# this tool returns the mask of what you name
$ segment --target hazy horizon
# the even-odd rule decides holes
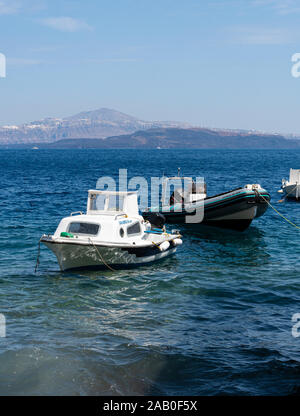
[[[91,112],[104,109],[112,110],[120,113],[125,114],[128,116],[136,117],[138,120],[148,122],[169,122],[186,123],[190,125],[187,127],[196,128],[202,128],[222,130],[241,130],[250,131],[269,134],[275,134],[290,135],[294,134],[297,135],[297,133],[291,132],[286,133],[282,133],[274,131],[265,131],[253,128],[254,129],[248,129],[232,127],[212,126],[206,126],[198,124],[198,125],[194,123],[190,123],[185,120],[160,120],[140,119],[133,114],[128,114],[121,110],[113,108],[101,107],[102,108],[94,109],[82,110],[75,114],[69,114],[63,117],[57,116],[49,117],[56,119],[62,119],[79,114],[82,112]],[[47,115],[46,117],[39,119],[36,118],[32,120],[29,120],[19,124],[15,123],[5,124],[1,124],[0,127],[19,126],[28,124],[33,122],[45,120],[49,118]],[[175,128],[180,128],[179,126]],[[181,127],[184,128],[186,127]]]

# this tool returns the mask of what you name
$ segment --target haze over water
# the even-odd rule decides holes
[[[128,176],[160,176],[164,173],[175,175],[179,166],[184,175],[205,176],[209,196],[250,183],[259,183],[270,192],[275,207],[295,223],[300,224],[300,204],[293,202],[278,203],[282,177],[288,177],[290,167],[300,168],[300,151],[160,150],[67,150],[30,150],[26,151],[2,150],[0,161],[0,170],[2,181],[0,201],[1,215],[0,241],[2,253],[0,259],[0,312],[7,317],[7,338],[0,338],[0,394],[22,395],[49,394],[93,395],[110,394],[161,394],[214,395],[218,394],[277,395],[298,393],[300,384],[300,338],[291,337],[292,315],[300,312],[300,289],[298,260],[300,254],[299,231],[286,223],[270,209],[244,233],[216,230],[206,231],[201,234],[183,233],[184,244],[173,257],[154,265],[128,271],[60,272],[55,258],[45,247],[41,248],[41,262],[38,273],[34,274],[38,240],[43,233],[53,233],[61,218],[79,210],[85,211],[87,190],[95,188],[98,177],[109,175],[117,178],[119,168],[128,168]]]

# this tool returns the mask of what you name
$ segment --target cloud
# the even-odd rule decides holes
[[[63,48],[63,45],[45,45],[47,46],[33,47],[28,48],[29,53],[30,52],[37,53],[43,53],[54,52],[58,50]]]
[[[19,1],[9,0],[0,0],[0,15],[7,15],[14,14],[18,13],[21,8],[21,4]]]
[[[298,40],[300,36],[296,36],[292,32],[287,30],[278,28],[279,29],[260,27],[243,27],[239,26],[230,29],[232,33],[231,36],[231,40],[235,43],[239,44],[256,45],[282,45],[292,43]]]
[[[299,0],[212,0],[209,2],[209,6],[219,9],[222,8],[233,8],[237,10],[242,10],[244,13],[250,10],[251,11],[254,9],[263,9],[268,12],[273,12],[279,15],[286,15],[300,12],[300,7]]]
[[[285,15],[294,13],[298,13],[300,12],[299,1],[297,0],[252,0],[252,5],[257,6],[264,7],[268,7],[272,9],[278,13],[278,14]]]
[[[136,62],[139,60],[135,58],[104,58],[100,59],[94,58],[96,59],[89,59],[88,62],[97,64],[98,62],[99,64],[106,63],[125,63]]]
[[[38,12],[47,8],[46,0],[0,0],[0,16],[3,15],[12,15],[17,14],[22,12],[22,14],[34,13]]]
[[[92,30],[92,27],[85,22],[81,20],[72,18],[72,17],[51,17],[49,18],[42,19],[41,18],[40,23],[53,29],[66,32],[75,32],[83,30]]]
[[[24,58],[7,58],[7,61],[8,65],[20,66],[24,66],[39,65],[43,63],[42,61],[34,59]]]

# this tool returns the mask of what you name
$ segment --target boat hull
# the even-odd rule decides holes
[[[257,191],[250,191],[242,188],[233,191],[207,198],[201,202],[196,202],[194,206],[200,208],[202,203],[203,214],[200,221],[191,222],[187,222],[187,217],[193,217],[189,212],[192,205],[180,207],[170,207],[166,209],[163,207],[158,211],[165,216],[167,223],[174,224],[185,224],[186,228],[190,228],[196,230],[204,226],[210,226],[243,231],[249,227],[253,219],[257,218],[263,215],[268,208],[268,203],[270,196],[265,190]],[[149,217],[149,211],[143,213],[144,218]]]
[[[283,189],[284,193],[286,194],[286,198],[291,199],[293,199],[300,200],[300,185],[291,184],[291,185],[284,186]]]
[[[93,245],[85,244],[80,244],[69,242],[64,243],[51,241],[42,239],[41,242],[47,246],[56,256],[61,270],[64,271],[74,269],[107,269],[111,268],[116,269],[135,267],[143,265],[166,258],[176,252],[176,247],[172,243],[167,251],[160,251],[158,247],[154,246],[155,247],[109,247],[97,244]]]

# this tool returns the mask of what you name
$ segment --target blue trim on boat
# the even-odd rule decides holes
[[[218,201],[207,201],[206,203],[205,198],[203,202],[201,201],[204,205],[204,207],[208,205],[214,204],[218,206],[224,202],[225,200],[230,199],[237,197],[236,200],[238,200],[245,197],[246,198],[252,198],[256,196],[256,194],[255,193],[249,194],[246,192],[240,192],[240,193],[225,197]],[[158,212],[158,211],[162,213],[182,212],[182,207],[173,209],[166,211],[163,210],[163,207],[159,208],[150,208],[148,212]],[[265,197],[270,198],[270,195],[267,193],[259,193],[260,196],[264,196]]]

